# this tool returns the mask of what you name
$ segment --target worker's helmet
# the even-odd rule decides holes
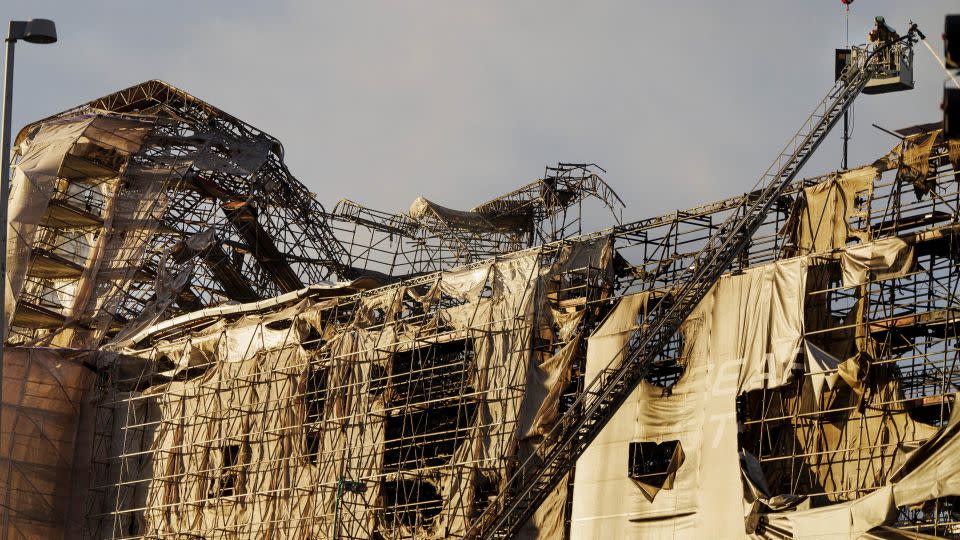
[[[876,22],[881,24],[885,23],[885,20],[883,16],[876,16],[875,19]]]

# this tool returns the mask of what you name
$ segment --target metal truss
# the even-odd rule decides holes
[[[413,213],[393,214],[370,209],[350,200],[340,200],[328,217],[332,227],[351,256],[356,272],[372,272],[396,278],[449,268],[583,234],[583,205],[593,202],[611,213],[618,224],[624,203],[599,175],[603,170],[596,165],[561,163],[545,169],[543,177],[466,211],[452,210],[421,199],[419,209]]]

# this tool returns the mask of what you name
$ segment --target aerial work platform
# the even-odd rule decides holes
[[[913,48],[909,44],[895,43],[885,50],[879,52],[881,57],[878,62],[878,69],[861,92],[865,94],[880,94],[914,89],[913,59]],[[852,59],[855,65],[860,61],[864,61],[871,51],[866,46],[852,48]]]

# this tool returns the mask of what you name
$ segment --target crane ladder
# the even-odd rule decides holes
[[[752,236],[764,221],[775,202],[880,67],[879,52],[885,47],[879,47],[859,66],[849,66],[761,177],[750,196],[746,196],[693,258],[693,263],[677,277],[669,299],[662,299],[651,308],[644,325],[633,333],[624,348],[583,390],[546,436],[536,452],[520,464],[501,492],[472,523],[465,538],[508,538],[518,531],[582,454],[644,377],[652,359],[658,355],[698,304],[726,270],[748,245]],[[655,275],[652,282],[663,280],[666,276]]]

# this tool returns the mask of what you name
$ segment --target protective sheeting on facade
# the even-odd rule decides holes
[[[140,256],[149,231],[144,232],[143,227],[157,226],[143,213],[160,204],[153,183],[147,183],[140,189],[125,190],[126,197],[116,197],[122,171],[130,156],[137,151],[151,128],[151,122],[135,119],[82,116],[42,125],[34,136],[22,143],[22,157],[15,168],[10,205],[10,225],[8,229],[8,292],[5,308],[7,326],[32,326],[53,330],[77,331],[72,325],[82,319],[95,333],[104,331],[91,314],[104,314],[110,307],[105,302],[114,297],[102,288],[105,280],[119,290],[126,288],[137,270],[127,264],[131,258]],[[40,271],[37,262],[75,270],[54,275]],[[48,313],[49,322],[39,323],[26,314],[39,311]],[[107,232],[98,236],[91,233],[96,226],[103,226]],[[94,189],[96,196],[77,197],[78,193]],[[95,217],[91,209],[100,202],[103,211]],[[135,178],[124,178],[127,183],[137,183]],[[71,339],[58,345],[70,345]]]
[[[747,270],[741,275],[723,277],[684,325],[684,374],[668,389],[643,381],[631,400],[623,406],[577,463],[571,531],[574,537],[668,538],[739,537],[745,535],[737,443],[736,396],[748,390],[779,387],[789,379],[800,346],[807,259],[796,258]],[[656,492],[651,500],[626,477],[629,443],[662,443],[678,440],[684,456],[670,487]],[[625,297],[588,342],[587,379],[605,367],[607,358],[615,358],[636,328],[647,298],[644,294]]]
[[[3,494],[3,504],[0,508],[4,537],[41,540],[75,538],[75,533],[82,528],[86,510],[85,503],[90,463],[91,430],[82,424],[81,417],[89,418],[92,409],[88,402],[95,378],[94,372],[81,364],[86,354],[72,354],[73,358],[64,357],[63,351],[36,348],[5,348],[3,352],[2,436],[0,440],[0,488]]]
[[[781,538],[785,536],[799,540],[846,540],[852,538],[886,537],[881,534],[884,525],[895,523],[899,512],[898,507],[915,506],[940,497],[960,495],[960,440],[957,423],[952,422],[931,435],[917,448],[897,456],[899,462],[889,469],[889,481],[881,488],[855,500],[814,509],[769,514],[761,538]]]
[[[805,481],[827,493],[817,498],[827,504],[849,501],[873,486],[882,485],[892,470],[899,447],[926,440],[936,432],[936,427],[915,420],[903,407],[895,404],[904,397],[896,377],[882,366],[875,366],[869,383],[856,379],[856,385],[870,384],[871,401],[888,406],[866,406],[861,395],[848,383],[852,362],[847,365],[808,344],[807,352],[829,360],[825,363],[836,365],[836,372],[839,376],[832,389],[822,388],[818,391],[812,386],[818,377],[811,377],[797,394],[786,392],[773,398],[770,414],[790,418],[788,426],[781,427],[781,436],[768,442],[767,453],[782,451],[785,444],[800,449],[800,458],[780,463],[767,469],[768,476],[775,478],[786,473],[785,468],[802,467],[806,470]],[[816,414],[830,410],[843,411],[831,415],[833,421],[828,424],[815,422]],[[795,419],[791,413],[796,410],[802,411]],[[806,486],[799,486],[798,491],[806,491]]]
[[[892,468],[899,447],[926,440],[937,430],[934,426],[915,420],[904,403],[905,397],[898,371],[887,362],[877,360],[889,357],[892,344],[879,338],[878,328],[855,323],[864,319],[868,308],[865,282],[904,276],[913,265],[914,249],[898,238],[892,237],[875,242],[850,247],[839,253],[839,262],[826,262],[822,259],[809,269],[808,296],[805,308],[804,378],[771,393],[747,395],[747,407],[762,410],[765,417],[777,420],[761,434],[761,458],[788,452],[797,457],[770,461],[765,468],[767,478],[779,483],[779,478],[794,477],[791,494],[818,493],[814,498],[815,506],[852,500],[885,482]],[[829,284],[847,285],[851,280],[855,288],[845,303],[846,313],[831,313],[831,295],[841,294]],[[862,274],[850,279],[851,260]],[[829,423],[819,420],[829,412]],[[799,476],[791,472],[799,469],[804,472]],[[750,426],[754,437],[756,426]]]
[[[901,277],[912,270],[914,259],[913,247],[903,240],[896,237],[889,237],[883,239],[856,245],[845,248],[840,256],[843,286],[851,287],[865,284],[869,278],[873,280],[882,280]]]
[[[849,388],[864,384],[854,362],[839,360],[810,342],[803,344],[808,258],[795,258],[749,269],[741,274],[724,276],[684,325],[683,374],[673,386],[661,387],[645,381],[578,462],[571,527],[573,537],[699,538],[715,535],[725,538],[742,537],[757,530],[744,523],[756,522],[756,495],[740,502],[741,484],[736,397],[750,392],[783,391],[800,372],[810,376],[796,381],[816,397],[786,398],[808,413],[815,413],[825,392],[831,400],[857,399]],[[854,493],[887,478],[899,445],[927,440],[936,434],[934,427],[914,421],[905,410],[887,406],[877,411],[859,412],[854,401],[844,423],[822,424],[800,418],[793,444],[800,444],[811,472],[827,492]],[[605,367],[604,359],[616,358],[642,316],[648,297],[642,294],[622,298],[614,311],[589,339],[587,377]],[[640,490],[626,475],[629,444],[662,444],[676,441],[683,458],[661,489]],[[823,525],[824,515],[864,515],[854,520],[869,525],[860,532],[889,523],[897,505],[879,507],[873,502],[886,495],[881,489],[864,502],[840,503],[809,511],[809,525],[824,530],[845,531],[843,524]],[[879,366],[873,369],[871,384],[877,403],[896,403],[902,396],[896,378]],[[872,257],[873,277],[892,275],[902,267],[903,257]],[[806,512],[787,512],[771,517],[768,525],[776,529],[778,520],[803,520]],[[900,239],[892,238],[884,252],[911,252]],[[795,495],[783,494],[778,502],[800,500]],[[878,437],[892,439],[893,445],[877,445]],[[805,370],[797,362],[799,352],[804,351]],[[768,397],[765,407],[776,406],[777,400]],[[771,507],[769,494],[762,504]],[[844,452],[817,452],[833,448]],[[799,524],[796,535],[806,534]],[[790,417],[787,405],[781,414]]]
[[[623,357],[621,352],[651,303],[669,300],[669,288],[616,294],[603,287],[570,295],[591,278],[602,284],[645,277],[612,248],[609,236],[563,243],[535,257],[523,252],[347,297],[304,291],[268,302],[218,308],[161,322],[129,336],[124,343],[150,365],[137,389],[110,401],[120,410],[111,454],[121,457],[105,485],[121,487],[105,499],[122,501],[98,515],[101,530],[130,531],[129,536],[174,535],[188,527],[231,530],[241,537],[257,534],[411,538],[460,537],[518,464],[537,449],[565,407],[573,385]],[[645,382],[584,455],[569,480],[558,483],[520,533],[526,539],[569,536],[736,537],[768,535],[813,510],[840,512],[887,482],[900,452],[934,436],[937,427],[912,418],[900,375],[887,365],[892,345],[880,339],[881,323],[868,324],[872,287],[911,278],[933,246],[914,244],[918,235],[876,237],[846,209],[851,188],[854,210],[866,216],[870,205],[855,199],[871,193],[877,169],[825,178],[821,214],[832,214],[825,245],[815,246],[819,233],[810,228],[810,255],[742,269],[721,279],[684,327],[677,379]],[[178,448],[192,464],[182,480],[178,458],[164,458]],[[797,239],[804,221],[790,218],[784,234]],[[270,425],[279,429],[278,443],[265,442]],[[868,518],[875,535],[890,521]],[[794,207],[795,215],[811,215],[808,204]],[[759,441],[760,448],[745,448],[745,441]]]
[[[105,508],[97,523],[103,535],[167,535],[186,530],[198,532],[228,530],[237,538],[367,538],[379,533],[389,537],[443,538],[462,535],[487,496],[505,481],[518,456],[532,448],[557,418],[560,396],[569,383],[572,359],[579,353],[582,310],[561,308],[555,303],[561,283],[575,275],[608,276],[612,257],[608,239],[559,249],[551,255],[534,250],[423,279],[420,284],[372,291],[349,301],[349,312],[343,312],[345,299],[305,299],[264,316],[249,312],[230,324],[216,323],[179,341],[158,341],[148,349],[126,351],[173,369],[162,372],[144,372],[143,389],[107,397],[103,406],[115,419],[110,455],[119,457],[105,474],[116,491],[105,499],[120,501],[117,509]],[[564,485],[528,526],[528,538],[554,538],[563,531]],[[449,369],[469,360],[459,380]],[[363,490],[343,489],[344,481],[362,483]],[[536,335],[547,348],[530,348]]]
[[[25,127],[17,138],[11,207],[9,287],[18,309],[5,327],[14,343],[94,348],[115,338],[124,339],[161,319],[228,302],[249,302],[296,290],[332,278],[351,279],[347,258],[323,218],[323,209],[284,166],[279,141],[180,90],[159,81],[148,81]]]
[[[839,174],[824,182],[805,188],[799,206],[791,217],[796,223],[792,225],[795,247],[799,254],[821,253],[846,246],[849,239],[867,240],[867,233],[856,226],[855,220],[866,218],[870,210],[862,205],[871,199],[874,181],[879,175],[877,168],[871,165]]]
[[[600,368],[624,358],[623,349],[649,311],[673,302],[677,284],[702,245],[751,193],[581,236],[580,202],[593,197],[613,209],[618,200],[589,163],[547,167],[542,178],[462,213],[420,199],[410,214],[380,212],[349,202],[328,214],[285,169],[280,142],[178,89],[151,80],[30,126],[21,133],[17,231],[31,253],[22,277],[12,338],[17,343],[89,346],[84,362],[98,372],[95,408],[75,417],[91,457],[74,460],[73,475],[90,477],[84,507],[71,509],[69,523],[94,538],[260,537],[289,538],[434,538],[463,536],[477,516],[554,443],[549,434]],[[907,140],[874,165],[796,182],[779,198],[745,251],[647,371],[649,377],[526,523],[520,537],[788,537],[824,533],[893,538],[910,529],[939,534],[956,532],[952,422],[958,362],[956,179],[957,147],[922,125],[904,134]],[[20,508],[36,497],[17,479],[5,505]],[[85,311],[73,321],[68,309],[79,295]],[[127,131],[144,136],[125,147]],[[75,123],[74,134],[55,135]]]

